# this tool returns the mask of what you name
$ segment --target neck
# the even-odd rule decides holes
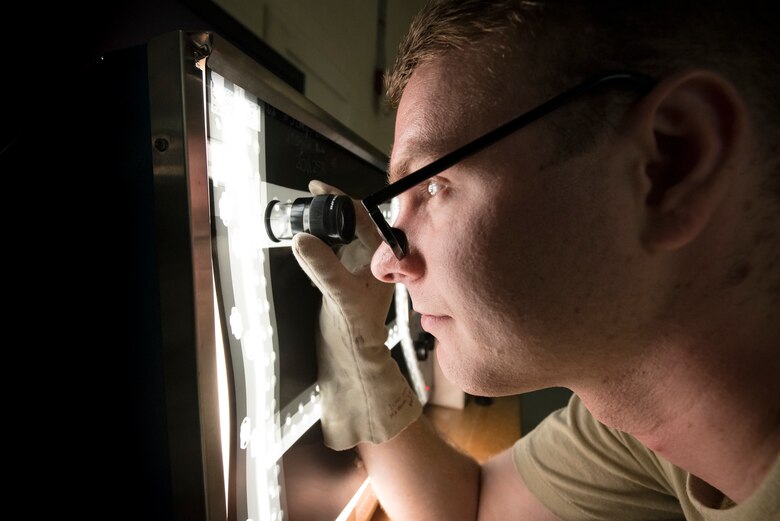
[[[684,469],[738,503],[755,493],[780,453],[780,355],[777,351],[780,335],[758,338],[744,325],[723,323],[699,342],[666,333],[663,343],[659,341],[645,349],[650,353],[617,372],[613,371],[581,386],[572,386],[594,416],[604,424],[628,433],[673,464]]]

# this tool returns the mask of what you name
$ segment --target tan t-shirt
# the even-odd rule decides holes
[[[741,504],[735,505],[722,497],[705,497],[715,492],[695,477],[652,452],[628,434],[609,428],[597,421],[587,410],[575,394],[567,406],[555,412],[530,433],[519,440],[513,447],[514,464],[531,492],[550,510],[565,521],[584,520],[613,521],[685,519],[695,521],[780,521],[780,456],[758,490]]]

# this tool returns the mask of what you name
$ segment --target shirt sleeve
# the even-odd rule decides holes
[[[684,518],[680,504],[663,471],[667,464],[631,436],[607,427],[599,422],[590,414],[577,396],[573,395],[568,405],[552,414],[532,431],[520,439],[513,447],[514,464],[530,491],[550,510],[563,520],[664,520]]]

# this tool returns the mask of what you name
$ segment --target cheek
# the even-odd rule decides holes
[[[479,292],[475,293],[475,289],[491,283],[486,279],[490,272],[487,260],[499,246],[496,231],[492,225],[489,214],[465,211],[453,217],[448,229],[436,234],[437,250],[442,253],[431,268],[434,273],[446,274],[444,280],[439,280],[448,293],[467,301],[473,301]]]
[[[438,287],[442,288],[451,310],[455,314],[461,340],[477,350],[495,348],[506,343],[508,338],[515,340],[517,288],[512,278],[511,268],[502,261],[508,259],[504,234],[495,211],[491,209],[477,214],[470,214],[459,225],[457,238],[451,235],[442,242],[442,250],[447,252],[437,263],[437,267],[434,272]],[[464,350],[462,356],[473,354]]]
[[[575,275],[570,263],[576,263],[578,246],[566,234],[575,232],[566,225],[567,217],[561,212],[552,213],[541,201],[527,200],[523,201],[495,192],[487,205],[472,206],[472,211],[461,215],[458,247],[450,247],[450,258],[444,260],[458,279],[458,284],[451,284],[451,298],[457,298],[461,307],[461,318],[470,338],[478,345],[507,349],[539,336],[543,322],[548,322],[559,303],[551,302],[559,292],[565,300],[571,285],[570,275]]]
[[[479,305],[496,304],[496,299],[500,299],[502,291],[507,279],[509,266],[505,266],[501,260],[507,258],[506,224],[505,219],[495,207],[483,206],[480,211],[469,215],[463,226],[465,239],[458,250],[453,253],[452,262],[468,281],[464,288],[469,290],[465,298]]]

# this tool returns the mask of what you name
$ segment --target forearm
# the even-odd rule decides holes
[[[467,520],[472,521],[476,519],[479,493],[480,467],[476,461],[454,449],[436,433],[425,417],[421,417],[389,442],[378,444],[361,443],[357,448],[371,478],[373,487],[383,507],[393,521],[413,520],[426,521],[448,520],[453,521]]]

